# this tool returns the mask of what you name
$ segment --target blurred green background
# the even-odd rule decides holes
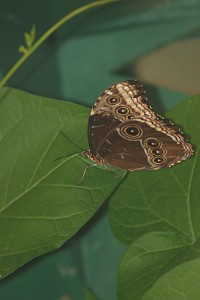
[[[119,3],[98,7],[80,15],[68,23],[52,36],[22,67],[9,82],[8,85],[33,93],[58,99],[64,99],[76,102],[90,107],[102,91],[110,85],[125,79],[140,79],[146,87],[152,106],[162,113],[166,111],[189,96],[199,92],[200,73],[199,75],[200,63],[199,55],[200,49],[200,0],[179,0],[127,1],[123,0]],[[64,300],[77,300],[85,299],[83,291],[85,287],[89,287],[101,300],[116,300],[117,265],[125,247],[117,241],[110,230],[108,218],[108,203],[105,204],[96,216],[69,242],[64,245],[57,251],[36,259],[0,282],[0,299],[7,300],[13,299]],[[20,45],[24,43],[23,34],[30,31],[33,23],[37,27],[37,39],[52,25],[67,13],[91,1],[47,0],[42,1],[18,0],[0,0],[0,76],[4,75],[20,56],[17,50]]]

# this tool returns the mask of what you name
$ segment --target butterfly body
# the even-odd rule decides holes
[[[105,90],[95,103],[91,111],[88,123],[88,139],[90,148],[81,154],[89,158],[98,164],[105,165],[109,165],[132,171],[139,170],[153,170],[165,167],[169,167],[186,159],[193,154],[192,146],[186,141],[184,135],[177,126],[173,124],[170,120],[165,119],[156,113],[150,106],[146,96],[146,92],[138,81],[129,80],[116,84]]]

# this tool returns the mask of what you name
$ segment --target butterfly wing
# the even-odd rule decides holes
[[[149,169],[157,169],[163,167],[168,167],[185,159],[191,156],[193,152],[191,145],[185,141],[184,137],[179,128],[170,121],[157,114],[151,107],[148,102],[143,86],[137,81],[125,81],[112,86],[106,90],[98,99],[93,106],[89,119],[88,128],[89,145],[90,149],[87,155],[98,163],[114,165],[121,168],[130,170]]]
[[[106,163],[117,167],[129,170],[156,169],[164,167],[169,167],[176,163],[188,158],[191,154],[191,148],[189,144],[184,141],[173,132],[164,133],[152,126],[151,120],[134,119],[136,120],[127,121],[114,128],[102,141],[97,150],[97,155],[103,158]]]
[[[133,80],[131,81],[125,81],[112,86],[105,90],[100,96],[94,104],[90,113],[88,125],[88,137],[90,149],[93,154],[96,154],[96,150],[98,146],[102,140],[111,130],[124,121],[123,114],[121,118],[114,118],[116,108],[118,108],[119,112],[125,107],[130,114],[127,118],[131,118],[145,115],[144,113],[153,118],[157,117],[156,116],[155,112],[149,108],[148,101],[146,97],[146,93],[143,88],[143,86],[137,81]],[[144,107],[143,112],[140,107]]]

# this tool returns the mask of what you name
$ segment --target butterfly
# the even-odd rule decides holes
[[[150,105],[143,86],[139,81],[133,80],[127,80],[119,83],[110,87],[103,92],[94,104],[91,110],[88,123],[88,135],[89,149],[82,152],[82,155],[92,160],[96,164],[115,167],[131,171],[144,170],[156,170],[162,168],[168,168],[190,157],[194,152],[191,144],[187,142],[185,135],[180,130],[180,128],[169,120],[164,118],[155,112]]]

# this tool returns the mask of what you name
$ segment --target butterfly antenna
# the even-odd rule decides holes
[[[59,132],[64,136],[64,137],[67,141],[68,140],[70,144],[71,144],[77,148],[81,150],[81,152],[85,150],[84,149],[80,147],[80,146],[76,144],[62,131]],[[54,162],[65,157],[67,157],[74,154],[79,153],[77,152],[70,154],[59,157],[55,159],[54,158]]]
[[[75,153],[72,153],[59,157],[55,159],[54,158],[54,162],[65,157],[67,157],[77,154],[77,155],[81,153],[78,152],[73,152]]]
[[[69,156],[70,155],[66,155],[59,157],[55,159],[54,158],[54,162],[62,158]]]

